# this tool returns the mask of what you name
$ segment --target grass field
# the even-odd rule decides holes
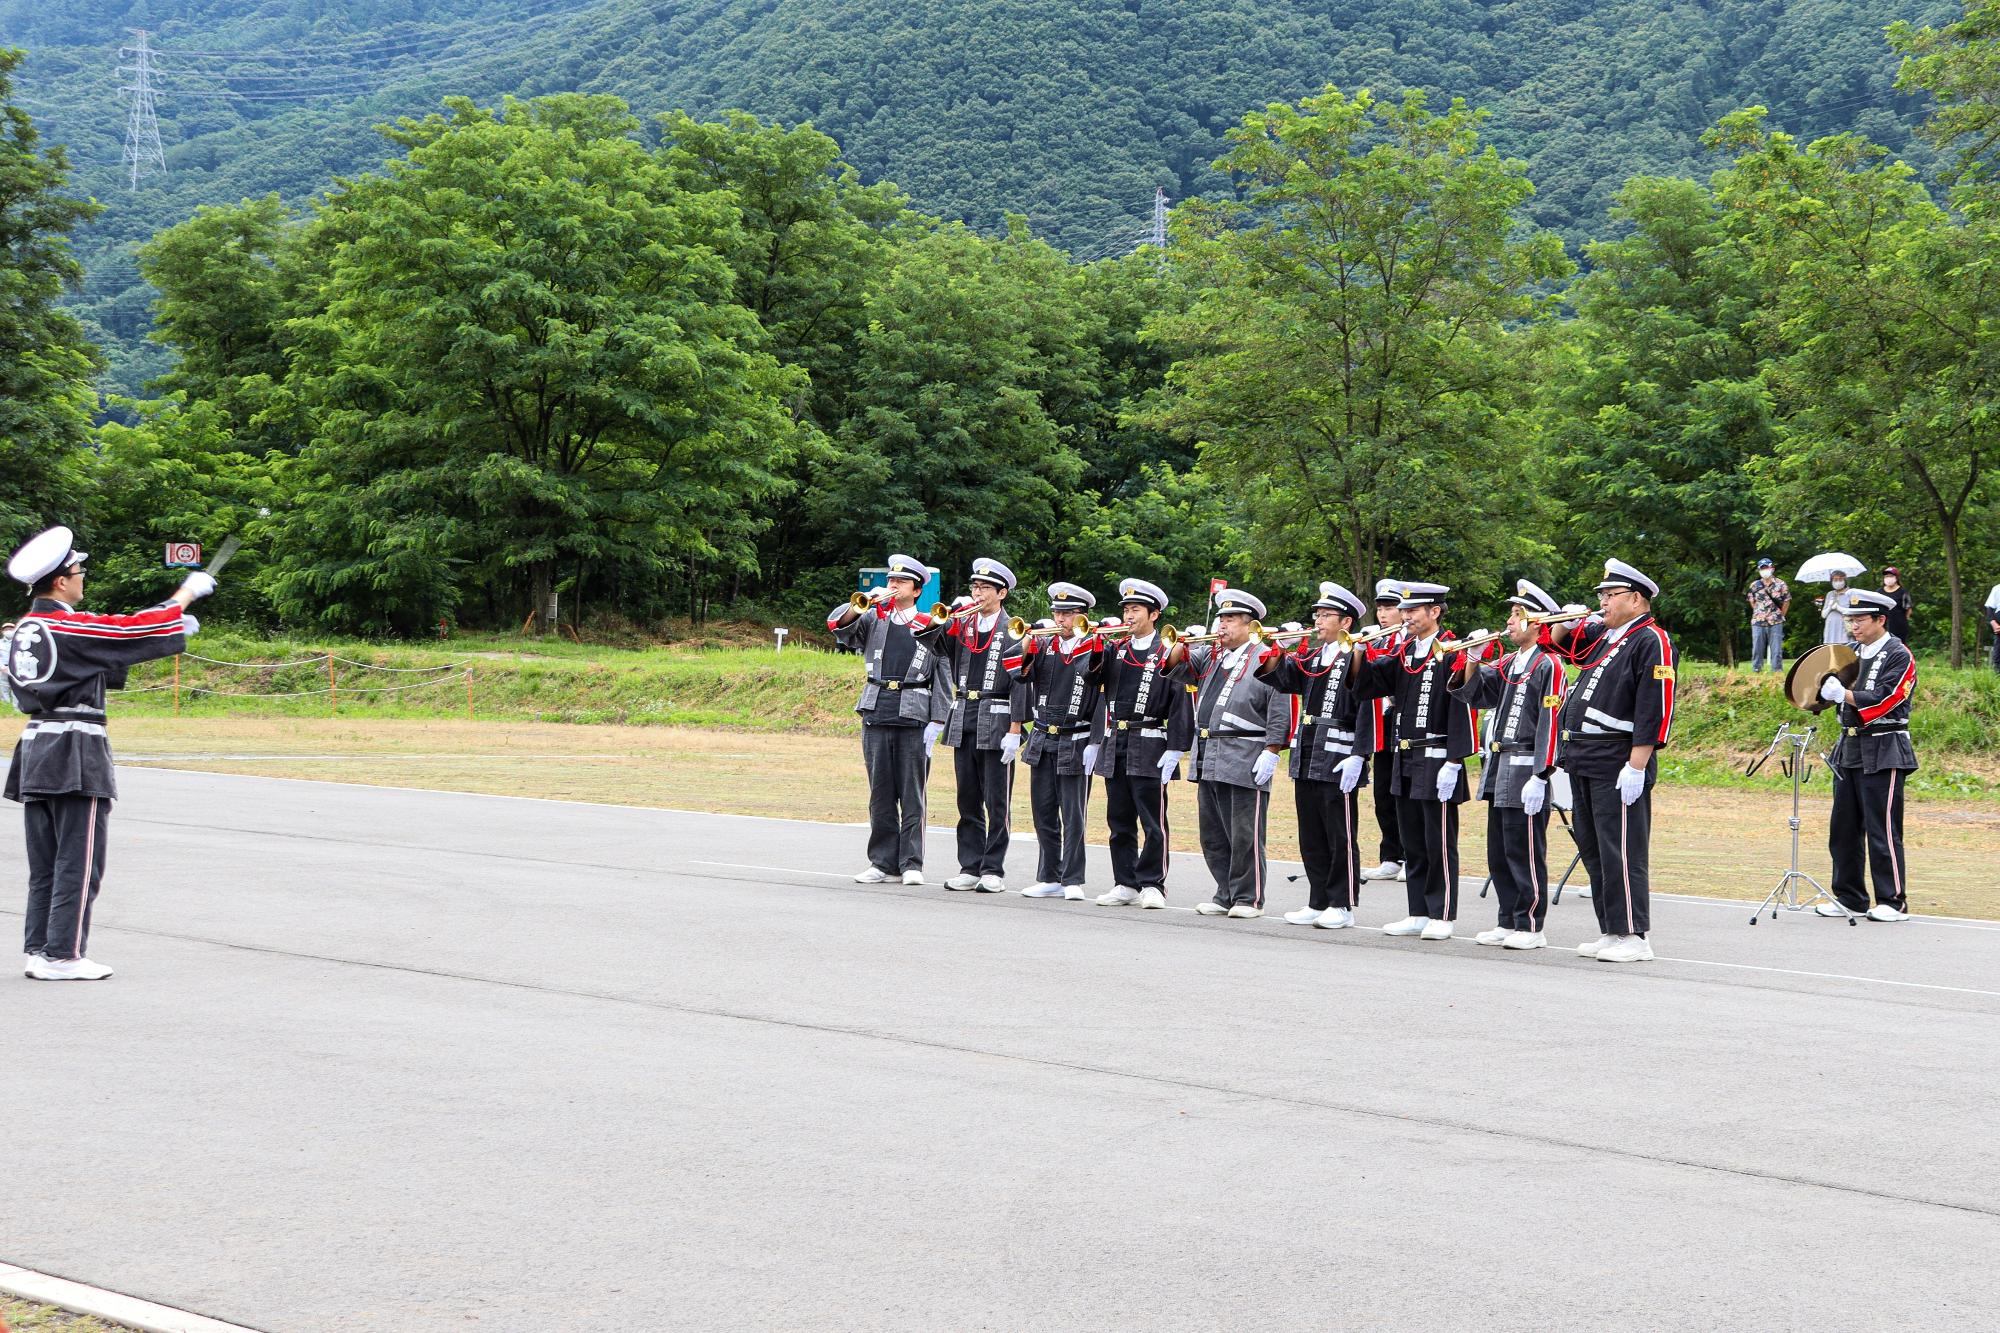
[[[339,719],[226,716],[134,717],[128,709],[114,725],[122,759],[204,770],[789,817],[849,824],[865,818],[865,786],[854,736],[681,726],[569,725],[359,716]],[[1660,789],[1656,819],[1654,889],[1753,900],[1764,896],[1788,858],[1789,785],[1770,770],[1747,786],[1724,789],[1677,783]],[[1915,911],[2000,918],[2000,880],[1993,850],[2000,845],[2000,807],[1990,800],[1934,799],[1909,803],[1906,830]],[[1821,772],[1807,789],[1803,865],[1824,882],[1827,782]],[[1280,859],[1297,856],[1290,787],[1281,779],[1271,815],[1271,852]],[[948,751],[942,746],[931,786],[931,824],[948,826],[956,816]],[[1179,783],[1172,792],[1175,848],[1196,852],[1193,789]],[[1484,808],[1467,806],[1461,848],[1468,874],[1484,866]],[[855,829],[830,835],[830,844],[842,848],[826,870],[860,869],[862,835]],[[1017,838],[1031,837],[1025,778],[1014,799]],[[1304,886],[1278,884],[1273,905],[1286,908],[1304,900]],[[1101,797],[1092,803],[1093,842],[1103,842]],[[934,864],[926,869],[939,881],[956,867]],[[1370,894],[1398,893],[1401,886],[1379,885]]]
[[[9,1330],[13,1333],[105,1333],[119,1333],[128,1326],[108,1323],[92,1317],[74,1314],[54,1307],[0,1297],[0,1330]]]

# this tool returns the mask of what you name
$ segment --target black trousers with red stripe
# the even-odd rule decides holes
[[[1268,790],[1239,786],[1210,779],[1197,783],[1199,835],[1204,858],[1217,886],[1213,901],[1222,906],[1244,905],[1263,908],[1267,875],[1266,836],[1270,796]]]
[[[1874,902],[1906,911],[1907,866],[1903,849],[1904,771],[1889,769],[1867,774],[1859,767],[1830,766],[1834,793],[1827,840],[1832,861],[1832,892],[1842,905],[1859,914],[1872,905],[1865,885],[1872,879]]]
[[[105,868],[110,799],[99,797],[60,795],[25,800],[23,808],[29,876],[29,889],[24,932],[24,953],[42,953],[53,960],[77,959],[86,955],[91,912]]]
[[[1301,778],[1294,782],[1301,855],[1309,885],[1309,909],[1322,912],[1334,907],[1352,910],[1358,905],[1360,860],[1357,821],[1359,792],[1342,793],[1339,780],[1327,781]]]
[[[1629,807],[1622,802],[1614,777],[1587,777],[1572,773],[1574,817],[1572,830],[1592,888],[1592,903],[1602,935],[1647,935],[1649,928],[1649,849],[1653,782],[1650,775],[1643,795]]]
[[[1487,863],[1498,905],[1498,928],[1536,933],[1543,931],[1549,908],[1549,888],[1547,865],[1547,834],[1550,818],[1547,806],[1530,818],[1522,808],[1490,804],[1487,834]]]
[[[1405,866],[1408,914],[1440,921],[1454,921],[1458,912],[1460,861],[1458,845],[1460,816],[1458,804],[1398,796],[1396,805]]]
[[[1002,762],[1000,749],[981,749],[969,742],[954,748],[958,819],[956,830],[958,865],[963,874],[1003,876],[1010,837],[1012,766]]]
[[[1164,893],[1169,857],[1169,821],[1166,783],[1158,778],[1156,769],[1151,777],[1119,771],[1105,780],[1108,841],[1115,885],[1139,889],[1157,887]]]

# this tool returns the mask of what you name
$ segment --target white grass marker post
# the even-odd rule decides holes
[[[773,629],[776,640],[776,652],[781,653],[785,639],[789,631],[784,627],[777,627]]]

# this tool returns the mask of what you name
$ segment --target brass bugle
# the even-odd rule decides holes
[[[968,606],[957,611],[953,611],[948,604],[941,602],[933,603],[930,613],[930,618],[934,621],[947,621],[978,613],[978,606]]]
[[[849,604],[851,608],[858,612],[868,611],[875,604],[866,594],[856,591],[850,598]]]
[[[1053,626],[1038,628],[1031,626],[1027,620],[1017,616],[1008,621],[1008,632],[1015,638],[1044,637],[1074,632],[1058,626]]]
[[[1223,636],[1218,632],[1211,632],[1202,635],[1194,636],[1181,636],[1177,634],[1166,643],[1170,647],[1176,643],[1183,644],[1203,644],[1217,641]],[[1253,639],[1262,639],[1268,642],[1267,633],[1260,621],[1252,620],[1249,627],[1249,637]]]
[[[1466,640],[1443,640],[1435,645],[1437,652],[1469,651],[1507,638],[1510,631],[1503,629],[1477,634]],[[1592,612],[1578,612],[1561,612],[1529,615],[1526,622],[1531,625],[1550,625],[1586,619]]]

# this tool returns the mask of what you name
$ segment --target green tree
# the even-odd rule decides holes
[[[1338,568],[1356,589],[1369,587],[1394,554],[1449,555],[1458,571],[1493,580],[1501,566],[1536,554],[1533,513],[1518,482],[1524,460],[1534,328],[1552,309],[1551,284],[1571,271],[1557,237],[1520,226],[1516,212],[1533,192],[1522,165],[1479,143],[1481,116],[1458,103],[1434,116],[1415,92],[1392,104],[1331,88],[1296,105],[1273,104],[1229,132],[1234,148],[1216,164],[1243,182],[1241,200],[1183,205],[1176,213],[1175,271],[1195,293],[1186,313],[1164,312],[1148,330],[1179,353],[1159,422],[1200,444],[1202,466],[1240,496],[1254,518],[1253,549],[1271,569]]]
[[[101,364],[76,319],[57,306],[66,288],[79,284],[83,273],[69,250],[69,234],[99,211],[94,203],[65,194],[69,165],[60,144],[43,148],[33,119],[12,101],[12,75],[24,57],[19,50],[0,49],[0,549],[9,550],[38,528],[61,520],[77,524],[83,491],[80,467],[96,399],[90,382]]]
[[[662,158],[677,185],[691,192],[718,194],[732,202],[739,222],[723,254],[735,274],[735,301],[755,314],[769,336],[772,355],[810,376],[789,406],[802,425],[795,454],[786,468],[787,490],[771,500],[771,519],[759,544],[754,581],[765,588],[784,588],[818,564],[822,543],[809,520],[807,488],[815,472],[828,466],[836,452],[832,441],[853,390],[854,346],[863,334],[869,296],[889,260],[888,228],[905,214],[905,200],[892,184],[864,185],[832,139],[807,125],[767,125],[747,113],[733,112],[721,123],[699,122],[679,111],[659,118]]]
[[[1904,59],[1896,81],[1899,89],[1929,93],[1937,104],[1918,132],[1931,143],[1958,153],[1957,176],[1961,183],[1991,187],[1996,184],[1994,170],[2000,159],[2000,71],[2000,0],[1965,0],[1962,18],[1941,27],[1898,21],[1888,27],[1888,42]]]
[[[1081,274],[1017,225],[1005,241],[986,241],[960,226],[902,228],[887,274],[869,302],[867,324],[854,349],[854,392],[837,437],[839,452],[816,481],[813,508],[815,526],[841,551],[874,553],[905,548],[958,577],[976,554],[1022,560],[1046,549],[1051,533],[1062,524],[1082,468],[1073,444],[1087,409],[1098,333],[1076,291]]]
[[[401,122],[389,134],[408,156],[343,186],[326,201],[307,244],[324,248],[323,309],[292,323],[291,383],[315,416],[315,436],[295,467],[280,470],[289,491],[273,599],[286,616],[368,626],[422,626],[479,592],[487,614],[545,610],[565,574],[574,593],[590,569],[615,570],[620,586],[652,594],[706,564],[747,564],[796,432],[784,403],[802,390],[804,377],[775,363],[756,318],[734,300],[735,276],[723,256],[735,242],[735,211],[724,196],[689,192],[632,136],[637,124],[617,99],[563,95],[487,110],[451,99],[448,114]]]
[[[1767,490],[1783,523],[1853,508],[1857,497],[1908,488],[1943,553],[1951,600],[1951,662],[1957,667],[1963,658],[1963,524],[1991,490],[2000,462],[1992,434],[2000,343],[1990,314],[2000,296],[2000,233],[1981,219],[1951,219],[1931,202],[1909,167],[1849,134],[1801,146],[1792,136],[1766,129],[1762,107],[1725,117],[1710,142],[1736,154],[1733,165],[1717,176],[1717,193],[1772,296],[1764,315],[1777,352],[1770,374],[1786,424]]]
[[[108,420],[100,429],[99,447],[91,462],[92,486],[90,512],[92,596],[104,606],[145,605],[157,600],[173,587],[174,576],[163,568],[164,545],[177,541],[198,541],[211,550],[232,533],[248,538],[213,597],[199,608],[201,618],[265,622],[269,611],[258,590],[266,546],[254,528],[257,512],[276,501],[276,486],[266,459],[240,451],[229,415],[217,403],[188,402],[177,393],[170,398],[149,401],[113,400],[112,405],[137,417],[135,426]]]
[[[275,194],[229,206],[204,206],[193,217],[161,232],[138,251],[141,273],[158,291],[151,340],[174,349],[175,365],[147,388],[217,405],[247,446],[260,452],[277,446],[294,450],[303,442],[282,428],[289,423],[278,389],[286,375],[286,321],[297,311],[301,282],[298,221]]]
[[[1575,549],[1644,551],[1645,568],[1663,583],[1666,612],[1684,629],[1701,628],[1731,664],[1745,617],[1742,594],[1752,573],[1762,510],[1746,474],[1772,455],[1777,435],[1754,322],[1766,295],[1706,188],[1687,180],[1640,176],[1622,188],[1613,218],[1631,227],[1628,238],[1587,247],[1588,273],[1570,288],[1576,314],[1565,353],[1544,380],[1557,415],[1549,430],[1554,469]]]

